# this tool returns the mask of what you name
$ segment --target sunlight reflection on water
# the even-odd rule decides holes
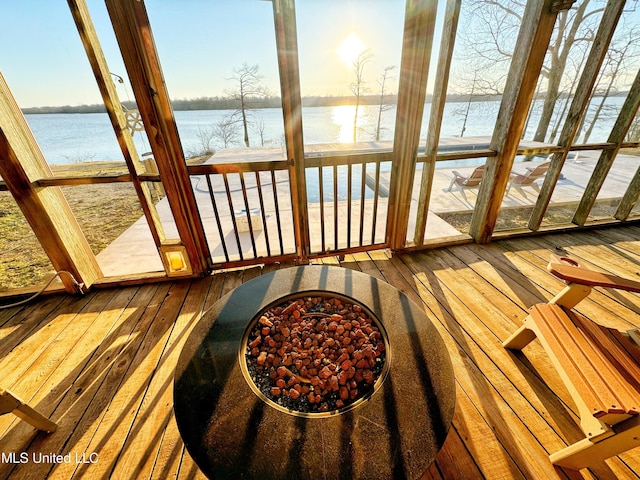
[[[332,107],[332,120],[335,125],[337,125],[338,129],[337,141],[341,143],[348,143],[352,141],[353,137],[353,127],[355,111],[355,106],[351,105],[340,106]]]

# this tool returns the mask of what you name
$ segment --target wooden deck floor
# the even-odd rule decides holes
[[[185,338],[205,310],[220,297],[238,285],[281,265],[219,273],[203,279],[94,291],[84,297],[50,296],[24,307],[0,311],[0,383],[58,422],[59,430],[52,434],[36,433],[32,427],[10,415],[0,417],[0,479],[69,478],[202,478],[182,444],[172,412],[173,370]],[[347,257],[340,265],[382,278],[421,303],[443,336],[451,354],[457,379],[457,405],[452,428],[443,449],[424,478],[531,478],[637,478],[640,473],[640,449],[608,461],[592,471],[571,472],[552,468],[546,455],[580,438],[575,408],[536,341],[517,355],[504,350],[499,344],[519,325],[529,305],[550,299],[563,285],[544,270],[550,253],[559,246],[589,265],[632,278],[640,273],[640,227],[628,226],[581,233],[556,235],[496,242],[488,246],[467,245],[392,257],[384,251]],[[579,310],[593,319],[609,319],[622,327],[640,326],[640,297],[597,289]],[[55,465],[39,454],[71,454]]]

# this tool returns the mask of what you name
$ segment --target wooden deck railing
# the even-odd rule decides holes
[[[381,169],[391,170],[391,152],[380,153],[335,155],[329,156],[312,156],[305,159],[308,196],[314,200],[309,203],[309,231],[311,240],[310,251],[313,255],[321,255],[329,253],[346,253],[365,249],[385,246],[388,188],[381,184]]]
[[[286,161],[271,161],[267,162],[244,162],[240,163],[190,166],[189,170],[200,214],[212,254],[211,263],[216,267],[262,262],[266,263],[279,261],[295,257],[296,248],[293,236],[293,219],[290,213],[291,207],[290,180]]]
[[[309,258],[345,254],[388,247],[389,193],[393,179],[393,152],[390,144],[374,149],[314,152],[312,147],[304,159],[304,179],[293,179],[291,166],[280,152],[276,155],[247,151],[246,156],[211,158],[219,163],[186,166],[211,254],[210,266],[217,269],[259,263],[270,263],[295,259],[305,261],[299,251],[307,251]],[[476,159],[480,161],[496,154],[483,144],[441,146],[432,164],[421,148],[418,152],[413,182],[405,188],[413,188],[407,243],[409,249],[446,243],[448,238],[435,238],[439,233],[432,225],[426,228],[427,216],[434,206],[430,183],[424,183],[424,176],[432,177],[436,167],[446,166],[452,161]],[[52,176],[34,181],[38,187],[65,186],[132,181],[130,174],[71,177]],[[292,181],[306,181],[307,217],[300,222],[309,241],[303,248],[296,244],[292,189]],[[525,142],[517,150],[518,155],[555,154],[561,147],[543,144],[530,145]],[[159,174],[143,173],[137,175],[138,181],[153,185],[162,185]],[[595,146],[612,148],[609,144],[575,145],[572,150],[593,150]],[[637,143],[624,143],[625,148],[637,147]]]
[[[241,162],[198,165],[188,167],[200,214],[212,254],[211,261],[213,268],[219,268],[261,262],[268,263],[295,258],[296,250],[292,210],[291,180],[286,160],[273,161]],[[370,154],[322,156],[308,157],[305,161],[309,216],[303,223],[311,242],[307,249],[313,257],[329,254],[341,254],[384,246],[387,211],[388,190],[381,182],[381,169],[391,169],[391,152]]]

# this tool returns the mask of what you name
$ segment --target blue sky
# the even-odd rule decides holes
[[[279,94],[272,2],[253,0],[147,0],[146,4],[170,95],[174,98],[188,98],[223,95],[234,88],[234,82],[228,79],[243,63],[259,65],[264,83],[273,94]],[[62,0],[0,0],[0,69],[7,80],[20,106],[69,105],[100,103],[101,99],[66,2]],[[341,42],[352,32],[356,34],[364,46],[371,49],[373,57],[366,70],[371,91],[376,89],[376,81],[384,67],[394,65],[399,68],[405,3],[400,0],[335,0],[307,1],[297,1],[297,25],[299,41],[302,95],[350,95],[348,85],[353,76],[352,67],[341,61],[336,51]],[[126,76],[103,0],[86,0],[111,71]],[[118,84],[120,100],[133,100],[130,87]]]
[[[264,0],[145,0],[170,96],[175,99],[222,96],[236,86],[229,78],[243,64],[258,64],[265,84],[273,95],[279,95],[279,90],[272,3]],[[71,105],[100,103],[101,99],[67,4],[64,0],[0,0],[0,70],[7,80],[20,106]],[[343,40],[353,32],[373,55],[365,70],[366,81],[371,93],[377,93],[377,81],[385,66],[400,66],[405,1],[401,0],[298,0],[296,4],[302,95],[351,95],[348,86],[353,78],[353,67],[340,60],[337,49]],[[103,0],[86,0],[111,71],[125,78],[126,74]],[[433,85],[436,59],[445,0],[438,0],[438,15],[429,84]],[[134,100],[129,86],[117,84],[120,100]],[[640,13],[630,11],[623,15],[625,23],[638,26]],[[453,66],[452,77],[464,70],[465,65]]]

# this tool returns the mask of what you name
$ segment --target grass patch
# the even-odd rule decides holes
[[[63,191],[94,254],[98,253],[143,215],[136,193],[129,183],[118,184],[88,185],[63,187]],[[16,203],[9,192],[0,192],[0,291],[42,284],[55,271],[48,258]]]

